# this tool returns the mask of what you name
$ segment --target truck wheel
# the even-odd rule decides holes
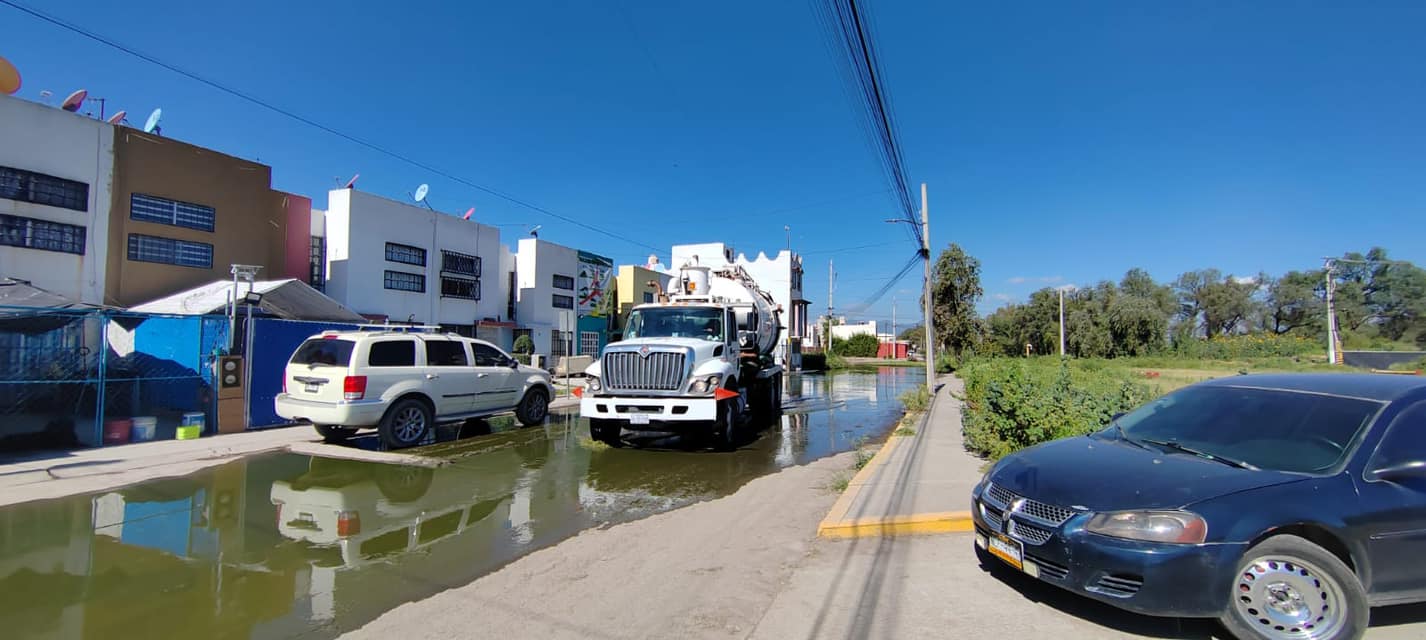
[[[535,426],[543,423],[548,413],[548,399],[546,393],[542,388],[537,387],[529,390],[516,408],[516,417],[526,427]]]
[[[314,425],[315,430],[322,436],[325,442],[332,443],[337,443],[344,442],[357,432],[357,428],[326,425]]]
[[[782,408],[783,396],[783,374],[779,373],[774,378],[772,385],[772,395],[773,399],[772,410],[772,416],[777,417],[781,416],[783,412]]]
[[[379,434],[383,443],[388,449],[396,449],[414,446],[422,440],[432,427],[433,421],[432,410],[423,402],[414,398],[408,398],[398,402],[384,415],[378,428]]]
[[[737,449],[739,436],[737,409],[734,398],[718,402],[713,433],[716,447],[723,451],[732,451]]]
[[[597,442],[600,442],[614,448],[621,448],[624,446],[621,438],[622,427],[615,421],[603,419],[591,418],[589,421],[591,438]]]

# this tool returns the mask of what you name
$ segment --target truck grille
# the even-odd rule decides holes
[[[606,353],[603,358],[602,372],[604,377],[603,386],[607,389],[615,391],[644,391],[673,392],[680,391],[683,385],[685,368],[685,354],[681,352],[651,352],[646,355],[631,351]]]

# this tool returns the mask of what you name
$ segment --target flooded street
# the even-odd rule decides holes
[[[406,451],[449,461],[438,468],[406,467],[284,454],[245,459],[184,478],[156,481],[110,492],[0,509],[0,625],[6,637],[105,638],[211,637],[236,638],[331,637],[357,627],[401,604],[470,582],[534,550],[559,543],[585,529],[629,521],[732,493],[754,478],[853,448],[859,440],[883,437],[902,412],[897,396],[925,378],[919,368],[886,368],[788,377],[784,415],[736,452],[716,453],[689,446],[660,450],[614,449],[590,441],[587,427],[574,413],[553,415],[543,427],[520,429],[504,419],[465,431],[460,438]],[[479,628],[480,610],[471,608],[472,630]]]

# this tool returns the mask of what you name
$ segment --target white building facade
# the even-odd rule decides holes
[[[509,291],[511,259],[501,242],[498,228],[350,189],[339,189],[329,192],[325,221],[326,269],[325,293],[375,322],[439,325],[450,331],[490,341],[507,350],[512,347],[514,324],[510,318]]]
[[[34,285],[76,301],[92,304],[105,304],[104,295],[114,161],[114,125],[42,104],[0,95],[0,275],[29,281]]]
[[[580,315],[580,254],[578,250],[535,238],[521,238],[515,252],[517,299],[515,317],[519,333],[529,335],[534,344],[534,352],[556,358],[568,355],[598,355],[603,342],[597,331],[582,331]]]
[[[797,370],[801,368],[801,345],[809,337],[807,313],[809,302],[803,298],[803,268],[802,257],[788,250],[781,251],[771,258],[761,252],[751,260],[724,243],[673,245],[670,270],[674,271],[697,258],[701,264],[715,268],[734,264],[742,267],[760,286],[771,294],[775,303],[781,307],[782,336],[774,355],[777,362],[790,369]]]

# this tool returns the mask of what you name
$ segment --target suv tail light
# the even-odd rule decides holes
[[[337,521],[336,528],[338,537],[347,537],[359,534],[361,531],[361,526],[359,512],[355,511],[342,511],[337,513]]]
[[[363,400],[367,385],[367,376],[348,376],[344,378],[344,399],[349,401],[354,400]]]

